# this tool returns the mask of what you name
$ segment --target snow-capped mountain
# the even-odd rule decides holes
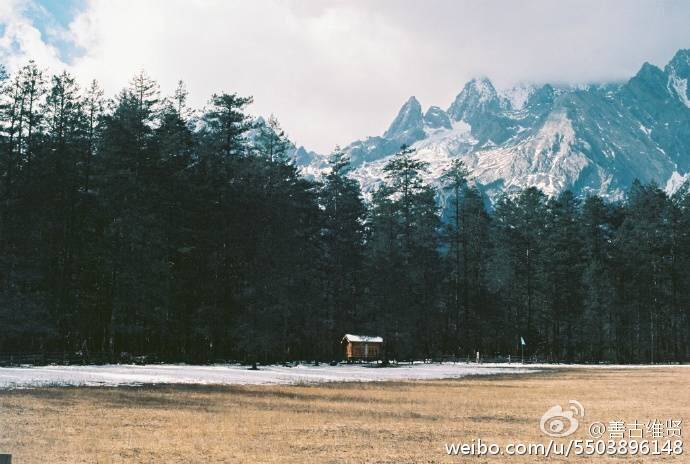
[[[345,148],[353,163],[352,176],[358,179],[366,192],[372,191],[383,178],[382,168],[402,144],[416,148],[418,157],[430,163],[429,180],[435,181],[455,157],[465,161],[475,182],[491,197],[503,192],[535,185],[551,196],[568,188],[581,195],[596,193],[612,199],[622,198],[636,177],[645,182],[653,181],[672,190],[690,171],[690,50],[680,50],[664,69],[645,63],[634,77],[624,83],[570,87],[520,85],[508,90],[497,90],[488,78],[474,79],[468,82],[446,110],[431,105],[425,112],[415,97],[409,98],[384,134],[353,142]]]

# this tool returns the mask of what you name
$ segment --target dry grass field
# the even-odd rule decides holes
[[[593,421],[671,419],[690,420],[690,367],[648,369],[591,369],[553,370],[537,374],[470,378],[451,380],[278,386],[101,388],[53,388],[0,392],[0,452],[12,452],[14,464],[43,463],[195,463],[218,462],[245,463],[315,463],[500,462],[499,458],[447,456],[444,443],[478,439],[503,445],[510,441],[544,443],[548,439],[539,431],[539,418],[549,407],[576,399],[586,407],[586,417],[573,438],[587,438],[587,425]],[[660,457],[627,457],[610,458],[616,462],[659,462]],[[502,462],[547,462],[547,458],[528,457],[504,457]],[[662,462],[690,462],[690,449],[682,457],[664,458]],[[563,463],[565,458],[550,458]]]

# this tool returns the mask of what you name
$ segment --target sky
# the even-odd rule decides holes
[[[11,71],[32,59],[51,72],[70,71],[84,84],[95,77],[111,96],[127,85],[132,76],[143,69],[160,83],[163,94],[171,94],[180,78],[187,84],[191,104],[202,108],[212,94],[225,91],[254,96],[255,101],[248,111],[255,116],[275,115],[294,142],[321,153],[364,137],[383,133],[403,103],[414,94],[425,109],[433,104],[446,109],[468,79],[487,76],[500,88],[522,83],[574,84],[624,80],[634,75],[645,61],[663,67],[679,48],[690,48],[690,0],[532,0],[523,1],[473,0],[351,0],[0,0],[0,61]]]

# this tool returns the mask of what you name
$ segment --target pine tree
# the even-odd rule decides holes
[[[594,347],[592,354],[597,359],[616,362],[620,362],[619,352],[622,342],[619,338],[615,295],[615,274],[612,261],[612,245],[616,232],[612,219],[611,208],[599,196],[592,196],[585,199],[578,224],[582,241],[582,259],[584,267],[582,271],[583,312],[576,335],[576,343],[583,348],[590,346]],[[581,353],[580,349],[575,348],[575,353]]]
[[[251,121],[249,116],[243,112],[247,105],[252,104],[252,97],[241,97],[236,94],[225,94],[213,95],[210,102],[211,108],[204,116],[203,120],[206,124],[206,129],[208,142],[216,152],[225,156],[247,155],[244,151],[244,143],[247,132],[251,127]]]
[[[408,358],[417,351],[430,355],[439,349],[432,336],[438,317],[437,292],[440,279],[440,258],[438,254],[438,233],[440,225],[434,190],[423,181],[422,174],[427,170],[427,164],[414,158],[414,150],[404,146],[384,168],[388,181],[375,192],[369,221],[371,252],[372,256],[371,271],[379,277],[371,280],[377,297],[375,301],[383,314],[378,328],[388,337],[387,349],[392,356]],[[413,337],[413,333],[421,333],[420,337]]]
[[[329,159],[330,171],[325,177],[323,186],[320,191],[320,202],[323,213],[323,225],[321,231],[321,238],[323,249],[323,265],[325,304],[328,310],[324,316],[329,332],[330,345],[327,349],[332,351],[331,355],[335,357],[340,349],[339,338],[343,333],[360,332],[366,328],[361,306],[362,286],[360,275],[363,269],[364,249],[364,222],[366,215],[366,209],[358,182],[347,177],[350,167],[349,156],[337,147]]]
[[[88,147],[85,153],[83,175],[83,185],[82,190],[87,193],[90,191],[93,163],[93,159],[96,153],[96,148],[99,140],[100,128],[99,124],[104,111],[104,93],[96,80],[92,80],[86,91],[84,99],[84,109],[87,120],[86,124]]]
[[[25,164],[29,170],[36,146],[36,139],[41,135],[43,116],[40,108],[47,90],[47,82],[44,71],[39,69],[35,62],[31,61],[17,73],[17,85],[20,89],[20,96],[21,100],[18,118],[17,146],[19,163]]]
[[[544,326],[541,331],[547,343],[546,352],[551,359],[573,359],[576,352],[583,352],[587,346],[579,345],[580,350],[576,350],[574,345],[575,331],[582,321],[583,296],[582,292],[583,270],[584,263],[582,262],[583,246],[579,225],[580,203],[570,191],[565,191],[556,198],[549,199],[547,206],[547,230],[545,235],[546,251],[543,262],[545,279],[545,297],[550,307],[544,315],[543,325],[550,325],[550,329]]]
[[[459,159],[455,159],[441,177],[444,188],[448,190],[449,196],[449,206],[447,210],[449,214],[449,222],[446,228],[446,239],[449,255],[451,290],[451,306],[455,316],[454,325],[454,340],[452,344],[453,350],[462,344],[460,336],[460,328],[464,327],[463,340],[468,341],[469,336],[468,297],[469,286],[467,265],[468,257],[468,243],[467,228],[463,227],[463,216],[461,212],[463,205],[462,195],[467,188],[467,178],[469,173],[463,161]],[[461,315],[464,308],[464,315]]]
[[[42,227],[47,248],[42,255],[47,259],[46,274],[49,290],[52,294],[52,312],[70,348],[78,348],[82,341],[78,336],[70,337],[78,323],[79,309],[77,284],[78,257],[83,235],[80,231],[84,211],[79,209],[80,164],[86,150],[86,121],[80,90],[73,76],[64,72],[51,78],[51,83],[42,112],[46,122],[46,139],[43,152],[37,151],[34,172],[38,173],[43,181],[34,183],[40,188],[32,192],[37,204],[45,209]]]
[[[672,311],[673,357],[676,361],[684,361],[690,357],[690,290],[690,276],[686,271],[690,265],[690,183],[686,182],[671,198],[673,204],[672,235],[671,239],[670,262],[671,281],[670,286]]]
[[[520,336],[527,340],[532,351],[544,350],[545,334],[541,333],[538,327],[538,321],[543,315],[544,308],[543,285],[543,260],[545,256],[546,196],[537,188],[527,188],[519,193],[514,200],[507,197],[502,198],[497,205],[496,210],[496,264],[498,268],[495,277],[510,312],[510,337],[514,342],[514,355],[518,352]]]
[[[160,125],[159,97],[157,85],[142,72],[133,78],[129,87],[121,92],[108,115],[102,119],[103,128],[100,152],[104,174],[100,179],[101,200],[108,204],[109,225],[104,234],[109,253],[109,279],[101,285],[109,289],[110,296],[107,326],[107,349],[113,356],[118,350],[118,339],[131,348],[143,349],[156,341],[161,331],[153,329],[169,306],[169,299],[166,292],[168,275],[164,264],[163,231],[160,216],[155,214],[156,196],[152,194],[163,180],[158,177],[156,167],[160,164],[159,155],[155,148],[154,128]]]
[[[270,163],[287,163],[289,160],[289,153],[293,148],[292,144],[277,120],[274,116],[270,116],[266,122],[262,120],[256,124],[256,128],[257,134],[254,141],[255,149],[257,155],[264,158]]]

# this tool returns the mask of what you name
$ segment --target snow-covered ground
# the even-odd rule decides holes
[[[374,368],[361,365],[316,366],[304,364],[293,367],[275,366],[263,366],[254,372],[245,366],[233,365],[147,365],[53,366],[0,368],[0,389],[29,388],[45,386],[112,386],[164,384],[250,385],[313,383],[359,381],[363,382],[374,381],[449,379],[477,375],[516,374],[531,373],[553,368],[582,369],[635,369],[658,368],[690,368],[690,365],[627,365],[519,364],[494,364],[454,363],[434,364],[417,363],[384,368]]]
[[[111,386],[157,384],[215,384],[219,385],[320,383],[325,382],[405,380],[457,378],[473,375],[491,375],[509,373],[527,373],[537,371],[530,367],[499,365],[488,366],[472,364],[420,364],[384,368],[374,368],[361,365],[316,366],[310,365],[299,365],[295,367],[273,366],[262,366],[259,370],[253,371],[244,366],[232,365],[215,365],[209,366],[187,365],[151,365],[53,366],[0,368],[0,389],[27,388],[46,386]]]

